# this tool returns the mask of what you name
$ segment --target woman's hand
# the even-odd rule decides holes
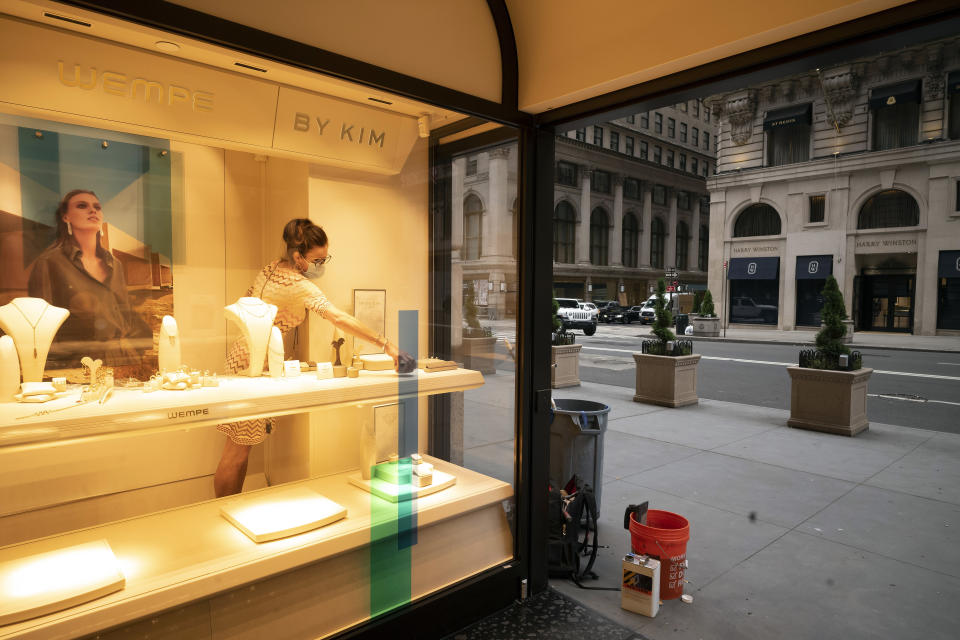
[[[399,349],[397,346],[387,341],[384,351],[393,358],[395,365],[395,370],[399,373],[409,373],[415,370],[416,366],[416,360],[408,353]]]

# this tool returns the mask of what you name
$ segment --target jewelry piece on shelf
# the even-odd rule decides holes
[[[178,326],[176,320],[171,316],[165,315],[162,320],[159,340],[158,345],[158,367],[160,372],[174,371],[180,368],[181,364],[181,343]]]
[[[340,350],[345,341],[346,340],[342,337],[331,343],[334,348],[336,356],[333,366],[342,366],[340,352]]]
[[[38,341],[37,330],[44,316],[50,307],[50,305],[45,306],[35,322],[31,322],[26,312],[22,309],[18,303],[18,299],[15,299],[10,302],[16,309],[31,328],[33,332],[33,358],[37,359],[38,355],[37,344]]]
[[[90,400],[78,400],[77,402],[65,406],[48,409],[44,409],[28,415],[16,417],[17,420],[35,417],[42,417],[52,413],[54,413],[81,406],[90,402]]]

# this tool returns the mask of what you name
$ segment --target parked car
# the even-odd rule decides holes
[[[656,296],[652,294],[641,306],[641,308],[638,314],[638,320],[643,324],[647,324],[652,323],[655,318],[655,308]],[[673,309],[672,303],[678,294],[669,292],[664,294],[668,308]]]
[[[557,314],[563,324],[564,329],[580,329],[588,336],[592,336],[596,331],[597,323],[596,316],[590,311],[582,309],[579,302],[575,299],[571,298],[556,298],[559,308]]]
[[[642,305],[636,305],[630,307],[624,311],[625,322],[629,324],[635,321],[640,321],[640,316]]]
[[[621,322],[624,310],[619,304],[613,304],[601,308],[598,315],[598,320],[606,323],[617,322]]]
[[[592,314],[594,320],[596,321],[597,316],[599,312],[597,306],[592,302],[580,302],[579,305],[581,309],[588,311]]]
[[[776,306],[772,305],[757,304],[751,297],[734,297],[731,303],[731,321],[748,323],[752,322],[761,323],[775,323],[777,318],[778,311]]]

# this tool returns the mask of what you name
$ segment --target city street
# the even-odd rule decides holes
[[[860,349],[865,366],[875,370],[869,383],[868,416],[873,420],[890,424],[960,434],[960,420],[956,417],[960,406],[960,352],[909,351],[869,347]],[[694,340],[694,352],[702,355],[698,370],[698,397],[789,410],[790,380],[785,367],[797,362],[800,345]],[[650,325],[599,324],[596,335],[589,337],[575,330],[577,344],[583,344],[580,359],[580,374],[583,381],[633,388],[635,384],[635,370],[632,353],[641,349],[640,344],[650,333]],[[557,398],[576,391],[562,389],[555,392]]]

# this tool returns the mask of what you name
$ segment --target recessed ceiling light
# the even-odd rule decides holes
[[[166,52],[175,52],[180,50],[180,46],[176,43],[168,41],[155,41],[155,47],[159,50]]]

